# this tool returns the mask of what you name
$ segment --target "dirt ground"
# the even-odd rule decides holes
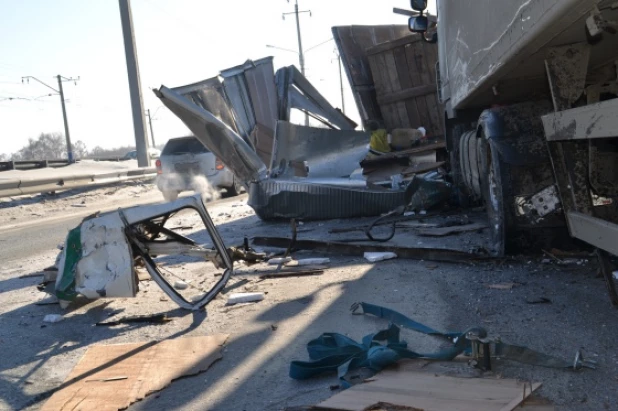
[[[618,410],[618,352],[616,348],[617,314],[610,306],[602,279],[597,276],[597,261],[588,257],[563,266],[547,261],[540,255],[472,263],[452,263],[397,259],[370,264],[360,256],[346,256],[305,251],[294,253],[296,258],[329,256],[332,262],[323,275],[259,281],[254,272],[268,267],[239,265],[228,286],[246,278],[250,282],[234,291],[262,291],[267,294],[262,302],[226,307],[227,296],[221,295],[202,312],[190,312],[177,308],[153,281],[142,281],[136,299],[79,300],[64,311],[57,305],[35,305],[47,295],[36,290],[41,276],[27,276],[53,264],[58,250],[51,249],[16,261],[3,254],[0,263],[0,350],[0,410],[37,410],[62,382],[90,345],[150,341],[218,333],[230,333],[222,358],[205,373],[175,381],[170,386],[131,406],[128,410],[282,410],[287,407],[317,404],[334,394],[328,387],[338,382],[335,374],[298,382],[288,376],[290,360],[307,360],[306,343],[324,332],[339,332],[357,340],[387,326],[386,321],[366,316],[353,316],[349,309],[353,303],[363,301],[392,308],[434,328],[446,331],[460,331],[475,325],[484,326],[492,336],[570,360],[580,348],[586,357],[598,361],[598,368],[573,371],[505,362],[496,363],[492,375],[544,383],[538,393],[554,402],[559,410]],[[246,195],[211,203],[207,206],[227,246],[241,244],[244,237],[265,236],[290,237],[289,223],[260,221],[246,204]],[[415,228],[399,228],[394,239],[385,244],[419,247],[455,248],[466,251],[487,246],[484,231],[434,238],[417,236]],[[80,197],[70,197],[63,206],[54,198],[41,205],[38,201],[2,203],[0,224],[26,224],[32,213],[60,214],[76,208],[90,211],[101,206],[97,196],[89,207],[72,207]],[[299,239],[337,240],[364,237],[361,231],[333,234],[329,230],[345,227],[364,227],[371,219],[306,222],[299,226]],[[96,328],[95,323],[120,315],[165,313],[174,320],[164,324],[138,324]],[[172,273],[198,289],[204,271],[194,269],[189,260],[166,261]],[[194,216],[180,214],[174,224],[182,228],[182,233],[208,246],[209,238]],[[441,342],[406,330],[402,334],[411,349],[425,352],[439,349]],[[158,195],[148,186],[127,186],[120,190],[145,197]],[[64,322],[47,325],[42,321],[45,314],[64,314]],[[428,217],[423,222],[442,222],[462,216]],[[468,213],[470,221],[482,221],[482,212]],[[512,283],[511,289],[494,289],[490,285]],[[104,193],[87,194],[120,199]],[[530,304],[542,298],[548,299],[546,303]]]

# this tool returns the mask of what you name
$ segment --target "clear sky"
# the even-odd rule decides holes
[[[0,0],[0,153],[13,153],[42,132],[63,132],[62,114],[58,95],[45,96],[52,91],[33,81],[22,85],[21,76],[35,76],[57,89],[56,74],[81,79],[76,83],[64,83],[72,141],[82,140],[90,150],[96,146],[108,148],[134,144],[134,138],[118,0]],[[189,0],[131,0],[144,104],[154,115],[153,127],[157,145],[187,132],[185,126],[163,106],[150,90],[162,84],[172,88],[217,75],[220,70],[254,59],[271,55],[275,57],[275,68],[298,63],[298,54],[265,47],[269,44],[297,51],[296,27],[293,14],[282,20],[282,13],[293,11],[293,0],[233,1]],[[407,24],[407,17],[391,13],[393,7],[409,8],[409,0],[300,0],[299,8],[313,12],[301,14],[302,46],[306,50],[333,37],[329,28],[336,25],[365,24]],[[307,77],[334,106],[341,107],[335,44],[330,41],[305,53]],[[346,113],[356,121],[358,115],[344,74],[346,93]],[[7,96],[31,100],[6,100]]]

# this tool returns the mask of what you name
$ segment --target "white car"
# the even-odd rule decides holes
[[[224,188],[228,196],[238,195],[243,185],[237,180],[232,172],[224,166],[222,162],[200,142],[196,137],[186,137],[170,139],[163,149],[159,158],[156,162],[157,172],[157,186],[162,193],[166,201],[174,201],[182,191],[197,191],[203,189],[198,177],[203,176],[214,189]]]

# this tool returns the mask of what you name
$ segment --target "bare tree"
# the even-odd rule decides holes
[[[80,140],[79,140],[72,144],[72,145],[74,156],[77,159],[82,159],[87,157],[88,155],[88,151],[86,146],[85,143]]]
[[[60,159],[66,157],[66,145],[63,133],[41,133],[37,139],[30,138],[27,145],[25,146],[12,156],[14,160],[33,160],[56,159]]]

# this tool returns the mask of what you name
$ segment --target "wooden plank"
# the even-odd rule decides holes
[[[412,34],[386,43],[379,44],[375,46],[368,48],[366,51],[368,55],[376,54],[402,47],[407,44],[416,42],[421,40],[421,36],[416,34]]]
[[[429,122],[430,126],[427,130],[427,136],[433,136],[443,134],[442,129],[442,122],[439,117],[439,115],[442,111],[440,110],[436,94],[434,93],[424,97],[427,105],[429,117]]]
[[[423,97],[437,92],[436,84],[428,84],[409,88],[403,88],[399,90],[394,91],[390,93],[383,94],[379,94],[377,96],[379,104],[388,104],[401,101],[401,100],[414,99],[418,97]]]
[[[533,393],[542,384],[538,383],[532,384],[532,390],[528,389],[524,391],[524,383],[511,379],[459,378],[454,377],[440,376],[430,373],[403,370],[387,370],[376,375],[371,382],[356,385],[334,396],[318,405],[317,409],[352,410],[362,410],[378,402],[383,402],[403,406],[414,407],[429,411],[484,411],[511,410]]]
[[[383,53],[386,69],[386,73],[389,79],[391,87],[391,94],[402,88],[399,78],[398,71],[393,52],[391,50]],[[391,130],[397,128],[409,128],[410,126],[405,105],[404,103],[397,102],[392,105],[393,110],[397,115],[397,121],[389,125],[388,129]],[[379,93],[379,90],[375,91]]]
[[[376,93],[381,92],[389,93],[393,91],[393,83],[389,74],[385,54],[377,54],[369,57],[371,67],[376,89]],[[392,125],[400,123],[399,114],[396,108],[391,105],[382,105],[380,108],[384,122],[387,128],[392,128]]]

